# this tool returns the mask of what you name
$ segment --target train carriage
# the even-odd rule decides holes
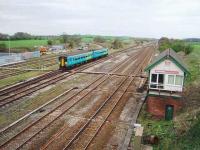
[[[81,54],[70,56],[68,56],[67,59],[68,67],[72,67],[72,66],[76,65],[89,61],[91,58],[92,60],[92,52],[88,52],[86,53]]]
[[[72,68],[77,65],[79,65],[83,63],[85,63],[91,60],[106,56],[108,55],[108,49],[104,48],[104,49],[90,51],[84,52],[86,53],[76,54],[76,53],[74,54],[62,56],[59,57],[59,68],[62,70],[64,70]]]
[[[108,49],[104,48],[106,49],[102,49],[93,51],[93,59],[94,59],[108,55]]]

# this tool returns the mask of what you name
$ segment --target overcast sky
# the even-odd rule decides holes
[[[42,35],[56,34],[56,35],[64,33],[73,34],[89,34],[112,35],[126,35],[136,37],[152,37],[159,38],[163,36],[177,38],[196,37],[200,37],[200,0],[0,0],[0,32],[12,34],[19,31]]]

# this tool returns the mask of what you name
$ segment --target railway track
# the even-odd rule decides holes
[[[107,98],[100,106],[90,117],[82,126],[74,135],[65,146],[63,149],[65,150],[70,149],[88,149],[92,144],[92,143],[98,134],[102,129],[108,119],[112,114],[112,113],[116,108],[119,102],[123,100],[122,99],[125,94],[128,90],[135,78],[136,77],[125,77],[121,83],[116,90],[113,91],[112,95]],[[136,75],[141,72],[141,68],[145,63],[145,61],[149,59],[149,56],[146,56],[144,60],[140,59],[140,65],[139,63],[135,66],[136,68],[133,72],[134,75]],[[124,90],[119,92],[121,93],[117,95],[117,97],[113,98],[117,93],[120,90],[118,89],[122,89]],[[89,149],[91,149],[95,148],[93,144],[93,147]],[[97,119],[99,118],[104,118],[102,119]],[[64,131],[63,129],[62,133],[62,135]]]
[[[8,105],[30,94],[48,86],[53,84],[66,78],[76,73],[76,71],[81,71],[88,68],[92,66],[100,63],[104,61],[109,59],[111,57],[107,58],[106,57],[99,60],[84,65],[74,69],[71,73],[61,73],[60,71],[56,71],[48,73],[40,77],[18,85],[0,91],[0,108]],[[126,50],[130,50],[130,47],[129,49]],[[110,56],[113,57],[113,56],[114,55]],[[113,54],[116,55],[118,54]]]
[[[77,131],[73,131],[73,132],[72,136],[68,136],[68,138],[62,135],[67,133],[68,131],[66,127],[61,128],[57,133],[46,145],[42,147],[42,150],[46,149],[50,149],[50,147],[56,148],[60,149],[58,148],[60,143],[56,144],[61,139],[65,138],[65,141],[69,141],[65,144],[63,149],[87,149],[91,144],[106,122],[118,104],[122,99],[123,95],[124,96],[134,79],[134,77],[130,77],[128,76],[122,79],[122,80],[116,89],[112,91],[112,94],[104,101],[99,106],[96,110],[91,113],[86,122],[85,122],[80,126],[79,127]],[[133,74],[137,75],[141,70],[142,64],[140,59],[140,63],[136,64],[135,69]],[[129,75],[133,73],[131,72],[130,71]],[[143,63],[146,59],[142,61]],[[55,142],[54,143],[54,144],[51,143]],[[54,145],[55,147],[52,146]]]
[[[57,56],[49,56],[49,57],[34,59],[34,60],[22,62],[14,64],[6,65],[0,68],[1,70],[0,75],[0,79],[2,79],[12,76],[17,75],[28,71],[26,70],[23,69],[30,68],[35,68],[39,69],[41,66],[41,64],[44,68],[44,66],[47,67],[52,66],[50,65],[55,65],[57,63],[56,58],[57,60]],[[12,68],[16,69],[17,68],[20,70],[13,70]],[[49,63],[50,62],[52,63]]]
[[[12,127],[12,126],[16,124],[23,119],[21,119],[20,117],[20,119],[16,121],[7,127],[3,129],[2,129],[0,133],[1,133],[7,130]],[[129,60],[124,61],[121,65],[116,68],[116,69],[120,67],[122,68],[126,66],[125,65],[129,64],[126,62],[130,61],[131,57]],[[27,117],[21,117],[24,119],[31,115],[33,113],[29,113],[29,115],[24,115]],[[133,58],[134,60],[136,58],[138,54]],[[2,94],[3,94],[3,93],[2,92]]]
[[[24,142],[24,144],[23,144],[19,147],[17,148],[20,148],[29,141],[36,136],[41,132],[48,127],[48,125],[52,124],[55,121],[60,118],[60,115],[61,116],[72,107],[81,100],[88,95],[91,91],[92,90],[96,89],[98,86],[104,82],[106,81],[104,80],[108,80],[109,76],[103,75],[98,78],[93,82],[89,85],[80,91],[64,102],[65,103],[69,102],[69,99],[71,99],[77,95],[77,94],[83,92],[84,95],[81,96],[81,98],[75,99],[74,98],[75,103],[71,104],[70,108],[69,105],[65,105],[65,108],[64,105],[65,104],[61,104],[56,108],[47,114],[46,116],[52,113],[52,111],[54,111],[58,109],[58,107],[63,107],[63,109],[59,109],[63,112],[57,117],[53,119],[49,119],[52,120],[52,121],[43,128],[41,130],[37,130],[37,133],[36,133],[29,139]],[[13,140],[11,139],[16,139],[17,137],[21,135],[29,129],[33,127],[32,126],[36,124],[37,122],[36,123],[33,124],[29,126],[21,132],[8,141],[2,145],[1,144],[1,148],[2,148],[6,145],[11,141]],[[115,71],[118,70],[119,70],[120,66],[116,66]],[[91,89],[88,91],[84,94],[83,90],[84,91],[86,89]],[[46,124],[44,123],[39,122],[43,119],[42,117],[38,122],[41,124]],[[122,66],[126,63],[124,63],[121,67],[124,67]],[[67,108],[68,108],[67,111],[66,108]],[[66,110],[66,111],[64,111],[62,110]],[[36,128],[39,129],[39,128],[40,127]],[[125,62],[127,63],[128,61]]]
[[[30,71],[31,70],[26,70],[27,68],[31,69],[29,68],[41,69],[41,67],[48,67],[53,65],[57,63],[56,58],[57,60],[57,56],[49,56],[44,58],[43,58],[40,60],[39,58],[37,59],[32,60],[27,62],[28,61],[24,62],[21,62],[13,64],[5,65],[0,68],[0,79],[2,79],[12,76],[16,75]],[[134,47],[130,47],[123,50],[123,52],[125,52]],[[114,53],[117,54],[121,52],[119,52]],[[51,63],[46,63],[46,62],[50,62]],[[43,63],[41,66],[41,62]],[[20,69],[15,69],[17,68],[18,68]],[[9,69],[10,67],[11,69]],[[13,67],[14,69],[12,69]]]
[[[109,80],[110,76],[108,75],[102,75],[96,79],[90,84],[85,88],[81,90],[77,93],[69,98],[61,104],[55,109],[50,112],[46,115],[45,114],[44,118],[41,118],[36,122],[30,125],[12,138],[0,146],[1,149],[7,148],[9,149],[9,144],[13,149],[13,145],[14,146],[16,146],[16,148],[16,149],[20,149],[30,142],[31,141],[37,136],[50,126],[53,122],[57,121],[60,117],[64,115],[69,109],[73,107],[82,100],[94,90],[108,80]],[[52,117],[50,114],[54,112],[56,109],[57,111],[59,107],[60,109],[58,110],[62,110],[62,113],[59,113],[59,115],[53,119],[49,119],[45,118],[47,116]],[[128,79],[124,78],[123,79],[117,89],[121,89],[121,85]],[[29,132],[29,134],[31,133],[30,130],[32,130],[32,133],[35,132],[35,134],[31,136],[28,137],[28,139],[24,139],[26,137]],[[19,141],[17,140],[22,140],[22,136],[24,140],[23,143],[24,144],[16,145],[16,141],[19,144]],[[124,67],[125,63],[127,65],[128,62],[130,66],[130,61],[127,60],[121,67]],[[119,66],[115,68],[115,72],[121,68]],[[45,120],[50,120],[50,122],[46,123],[46,125],[45,122]],[[41,124],[36,126],[37,122]],[[46,126],[41,127],[44,123],[45,125]],[[37,132],[33,130],[37,128]],[[88,89],[88,91],[85,91],[85,89]],[[15,142],[13,143],[12,143],[14,139]],[[127,71],[126,69],[125,73]],[[79,96],[76,95],[79,94]],[[72,144],[74,142],[73,140]],[[76,96],[77,98],[74,97]],[[108,101],[105,103],[106,104]],[[80,95],[81,93],[81,97]],[[27,131],[28,133],[26,133]],[[8,147],[6,147],[7,145]],[[42,120],[44,121],[41,121]]]
[[[25,61],[11,64],[4,65],[1,67],[7,67],[5,68],[11,67],[9,68],[18,67],[22,67],[27,65],[25,64],[31,64],[35,62],[36,63],[41,60],[51,60],[53,58],[57,58],[57,56],[55,55],[51,56],[53,55],[49,56],[42,56],[42,58],[33,58],[33,59],[29,61]]]

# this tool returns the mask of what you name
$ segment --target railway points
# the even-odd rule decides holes
[[[38,110],[23,117],[14,123],[4,128],[1,133],[1,149],[23,149],[36,148],[36,143],[40,143],[41,149],[51,149],[53,146],[56,150],[61,148],[68,149],[68,146],[72,147],[80,145],[85,145],[85,149],[89,149],[99,142],[95,141],[103,132],[107,131],[108,122],[117,122],[119,115],[126,103],[127,95],[130,91],[134,91],[137,89],[132,85],[138,86],[141,78],[146,78],[141,72],[146,64],[148,63],[153,53],[154,48],[151,45],[142,47],[133,52],[134,47],[123,52],[86,64],[66,73],[60,72],[56,73],[52,73],[54,83],[56,76],[62,76],[61,73],[66,75],[59,82],[75,75],[90,74],[95,75],[97,78],[84,87],[75,89],[72,95],[65,98],[59,98],[50,104],[46,105],[42,108],[39,116],[36,115]],[[18,85],[14,88],[7,89],[5,90],[16,91],[18,87],[20,94],[22,89],[22,91],[32,91],[30,87],[38,87],[38,91],[41,83],[52,83],[48,80],[43,80],[46,78],[41,76],[41,80],[33,80],[27,84]],[[88,136],[88,142],[84,144],[75,144],[77,143],[81,143],[81,138],[77,138],[79,133],[84,137],[83,132],[88,132],[94,136]],[[128,57],[120,60],[113,64],[109,61],[123,55]],[[78,121],[70,125],[66,121],[62,122],[64,118],[70,121],[74,119]],[[14,128],[17,127],[19,128],[15,130],[10,135],[10,128]],[[77,113],[82,110],[83,112],[81,117]],[[92,133],[89,126],[93,126],[92,129],[96,128]],[[12,107],[15,103],[11,104],[4,107]],[[24,120],[29,120],[30,123],[24,123]],[[83,130],[75,134],[79,128]],[[112,92],[108,92],[110,88],[114,90]],[[42,143],[40,142],[43,138],[46,139]],[[66,134],[69,129],[73,131]],[[101,146],[105,146],[106,143],[102,143]],[[21,94],[23,96],[18,99],[20,100],[25,96]],[[35,120],[32,115],[37,116]],[[21,130],[18,126],[22,125]],[[85,106],[85,112],[83,111],[84,107]],[[41,84],[41,90],[43,87]],[[53,129],[56,130],[52,132]],[[52,104],[55,103],[55,106]],[[80,147],[75,148],[79,149]]]

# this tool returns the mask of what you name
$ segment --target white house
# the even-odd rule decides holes
[[[168,92],[172,93],[181,92],[183,91],[184,80],[186,75],[189,74],[189,73],[185,65],[177,55],[172,49],[168,49],[164,51],[159,55],[155,58],[155,59],[150,65],[146,67],[145,72],[146,70],[149,74],[149,90],[163,92]]]

